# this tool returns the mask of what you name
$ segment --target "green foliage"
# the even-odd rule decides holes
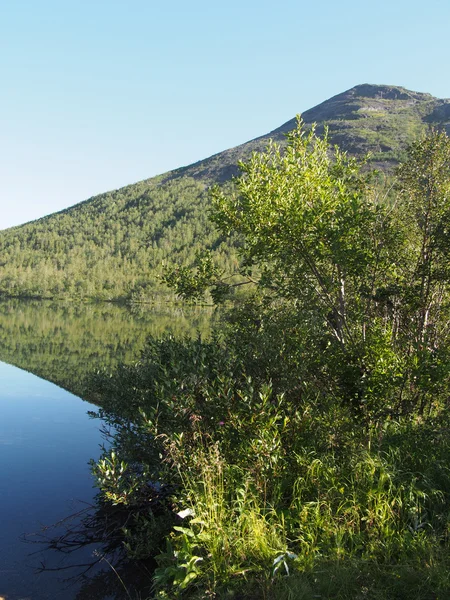
[[[381,195],[360,163],[315,136],[314,130],[305,133],[300,122],[284,151],[275,143],[243,165],[243,175],[232,192],[214,191],[213,218],[222,235],[236,233],[245,240],[241,248],[242,271],[253,279],[253,270],[258,270],[257,292],[226,313],[224,323],[208,341],[167,337],[149,342],[139,362],[92,382],[102,407],[99,413],[114,430],[113,449],[116,465],[106,453],[97,466],[99,487],[111,500],[146,506],[145,485],[158,483],[155,492],[175,521],[160,550],[154,583],[156,598],[274,598],[313,597],[326,592],[330,598],[412,598],[445,597],[450,591],[448,572],[450,489],[448,300],[450,296],[447,257],[449,228],[450,142],[444,134],[434,132],[411,147],[408,160],[398,171],[394,193]],[[219,275],[210,259],[201,256],[197,272],[175,271],[170,283],[196,296]],[[153,510],[148,532],[159,522]],[[337,584],[331,591],[329,577]]]
[[[194,264],[196,269],[194,274],[191,268],[184,266],[180,266],[168,272],[164,275],[163,280],[169,287],[177,287],[178,295],[186,299],[201,300],[204,296],[205,290],[215,284],[217,280],[220,280],[221,272],[214,263],[210,254],[201,253],[197,253]]]
[[[212,218],[224,235],[234,231],[246,239],[241,251],[243,267],[248,270],[255,264],[260,270],[259,287],[265,294],[264,316],[267,322],[267,305],[272,301],[277,311],[283,302],[289,315],[297,315],[295,338],[304,349],[303,363],[311,367],[311,354],[315,356],[314,371],[326,376],[325,392],[352,404],[370,419],[410,412],[418,407],[422,413],[430,404],[444,398],[449,364],[446,359],[448,310],[448,282],[447,263],[449,207],[447,198],[450,144],[445,134],[434,133],[411,148],[409,159],[398,172],[399,191],[394,202],[388,195],[381,198],[371,176],[363,173],[359,163],[336,148],[331,152],[327,140],[316,137],[313,129],[305,134],[300,121],[297,130],[288,135],[288,147],[283,153],[277,144],[270,144],[265,154],[255,154],[249,162],[242,165],[243,174],[232,195],[214,189]],[[208,281],[199,279],[196,294]],[[172,282],[180,292],[180,280]]]
[[[402,424],[387,422],[383,430],[361,428],[343,407],[313,399],[302,408],[298,398],[288,401],[284,395],[275,396],[269,385],[256,386],[220,342],[209,343],[167,340],[153,343],[140,364],[127,369],[116,382],[127,401],[127,409],[119,398],[104,405],[103,412],[119,431],[114,444],[134,473],[142,473],[142,487],[149,478],[168,484],[175,522],[166,545],[161,544],[155,580],[159,597],[182,598],[202,598],[207,593],[223,599],[245,591],[245,597],[276,597],[276,590],[298,584],[313,592],[324,585],[327,575],[314,575],[323,569],[339,580],[333,565],[341,561],[345,569],[362,570],[370,581],[378,571],[391,573],[391,584],[401,577],[405,588],[403,598],[410,598],[415,586],[405,585],[404,566],[421,572],[429,580],[429,566],[442,562],[447,545],[450,492],[448,417],[434,418],[432,422]],[[154,529],[159,520],[157,515],[147,521],[147,552],[154,552]],[[445,572],[435,574],[427,593],[445,584]],[[137,493],[126,501],[148,506]],[[105,397],[111,397],[111,381],[103,381]],[[274,570],[280,555],[289,569]],[[127,543],[133,556],[137,552],[131,536]],[[359,589],[367,585],[367,579],[358,578]],[[374,584],[380,594],[381,582],[375,578]],[[145,543],[141,538],[139,550],[145,553]],[[356,598],[357,587],[354,581],[351,585]]]

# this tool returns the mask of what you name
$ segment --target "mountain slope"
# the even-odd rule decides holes
[[[306,111],[301,116],[306,125],[317,123],[317,133],[323,133],[324,125],[328,126],[331,141],[352,154],[361,155],[371,152],[372,162],[384,169],[388,169],[403,157],[406,146],[432,126],[446,127],[450,132],[450,99],[437,99],[429,94],[410,91],[402,87],[381,85],[362,84],[333,97]],[[238,174],[237,163],[254,151],[264,150],[270,138],[282,144],[285,140],[285,134],[295,128],[297,119],[293,118],[278,128],[251,141],[170,173],[170,177],[185,176],[221,182],[229,179],[231,175]]]
[[[0,232],[0,294],[10,296],[59,297],[146,300],[155,293],[164,261],[190,263],[197,248],[206,247],[216,250],[218,262],[226,269],[230,269],[237,260],[235,248],[219,238],[207,218],[208,188],[211,184],[225,182],[238,172],[237,163],[252,152],[263,150],[270,138],[285,144],[285,133],[295,127],[295,118],[270,133],[191,165],[90,199],[65,210],[24,225]],[[433,125],[450,129],[450,100],[440,100],[428,94],[413,92],[400,87],[363,84],[342,93],[305,112],[302,116],[308,127],[316,121],[319,134],[328,126],[331,140],[350,153],[359,155],[371,152],[373,165],[389,171],[402,157],[407,145]]]

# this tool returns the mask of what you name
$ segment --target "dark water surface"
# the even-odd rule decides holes
[[[64,531],[64,526],[42,532],[42,527],[49,526],[83,509],[93,500],[95,494],[88,461],[99,456],[102,440],[99,430],[100,423],[87,415],[87,411],[96,409],[86,401],[89,397],[89,377],[99,369],[113,370],[121,362],[129,362],[137,359],[148,335],[160,335],[167,330],[178,336],[207,332],[212,314],[204,310],[182,310],[169,307],[130,309],[109,305],[56,304],[43,302],[3,301],[0,305],[0,443],[0,599],[15,600],[94,600],[128,597],[117,581],[113,570],[106,564],[106,579],[94,569],[89,575],[100,582],[66,582],[67,578],[78,574],[77,570],[57,570],[62,566],[91,560],[94,547],[89,547],[67,557],[46,549],[44,544],[31,544],[40,540],[42,535],[53,536]],[[107,591],[102,581],[114,582]],[[47,567],[42,573],[38,571],[42,563]]]

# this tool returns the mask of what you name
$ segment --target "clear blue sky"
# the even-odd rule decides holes
[[[1,196],[0,229],[28,221],[76,203],[91,196],[190,163],[263,134],[318,103],[357,84],[364,82],[394,84],[442,97],[450,97],[450,80],[448,76],[450,1],[384,0],[368,3],[357,0],[277,0],[229,0],[223,3],[201,0],[0,0],[0,156]]]

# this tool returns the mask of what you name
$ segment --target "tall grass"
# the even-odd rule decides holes
[[[331,452],[320,455],[310,448],[296,454],[289,472],[278,470],[265,487],[261,488],[259,472],[250,464],[243,469],[241,458],[233,462],[225,458],[219,442],[209,445],[204,438],[195,450],[191,446],[190,463],[181,472],[184,493],[183,518],[174,529],[166,552],[158,556],[159,566],[155,578],[157,597],[226,598],[436,598],[436,589],[450,590],[446,566],[450,480],[446,481],[446,490],[433,487],[434,482],[405,468],[400,448],[359,449],[346,455]],[[256,442],[254,438],[248,441],[251,447]]]

